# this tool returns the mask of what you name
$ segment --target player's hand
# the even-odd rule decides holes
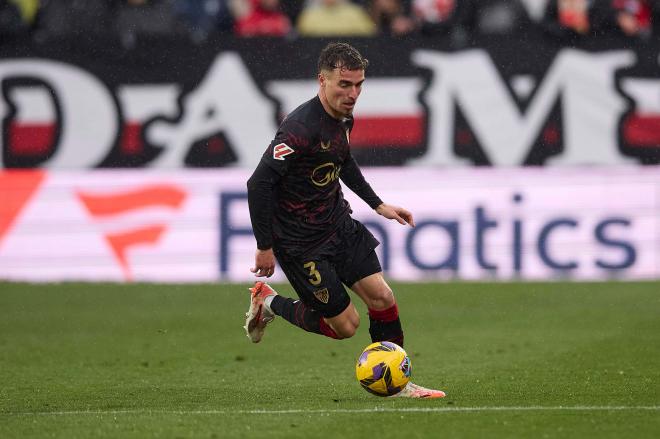
[[[257,249],[255,256],[255,266],[249,270],[257,277],[270,277],[274,274],[275,270],[275,257],[272,249],[263,250]]]
[[[412,227],[415,227],[415,225],[412,213],[402,207],[394,206],[383,203],[376,208],[376,212],[382,216],[389,219],[393,219],[404,225],[408,224]]]

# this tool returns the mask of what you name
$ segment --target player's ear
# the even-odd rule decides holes
[[[322,71],[318,73],[318,78],[319,84],[322,88],[323,87],[325,86],[325,82],[327,78],[325,76],[323,71]]]

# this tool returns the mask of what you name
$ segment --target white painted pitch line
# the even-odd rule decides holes
[[[94,415],[140,414],[155,415],[159,414],[184,415],[220,415],[253,414],[273,415],[288,414],[324,414],[379,413],[449,413],[472,412],[508,412],[531,411],[660,411],[660,406],[498,406],[489,407],[416,407],[394,408],[381,408],[377,407],[361,409],[331,409],[325,410],[305,409],[263,410],[259,409],[251,410],[154,410],[136,409],[114,410],[83,410],[40,412],[32,412],[0,413],[0,415],[19,416],[61,416]]]

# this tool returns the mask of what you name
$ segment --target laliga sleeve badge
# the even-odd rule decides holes
[[[284,143],[281,143],[273,147],[273,158],[277,160],[284,160],[286,156],[291,154],[295,151],[290,147]]]

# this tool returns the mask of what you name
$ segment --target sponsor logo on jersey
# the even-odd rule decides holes
[[[313,293],[316,298],[320,301],[325,304],[327,304],[329,300],[329,293],[327,288],[323,288],[323,289],[318,290]]]
[[[329,162],[318,166],[312,171],[311,176],[311,180],[314,185],[321,187],[325,186],[337,180],[339,176],[341,170],[341,166],[336,166],[333,162]]]
[[[284,160],[286,156],[291,154],[295,151],[290,147],[284,143],[280,143],[273,148],[273,158],[277,160]]]

